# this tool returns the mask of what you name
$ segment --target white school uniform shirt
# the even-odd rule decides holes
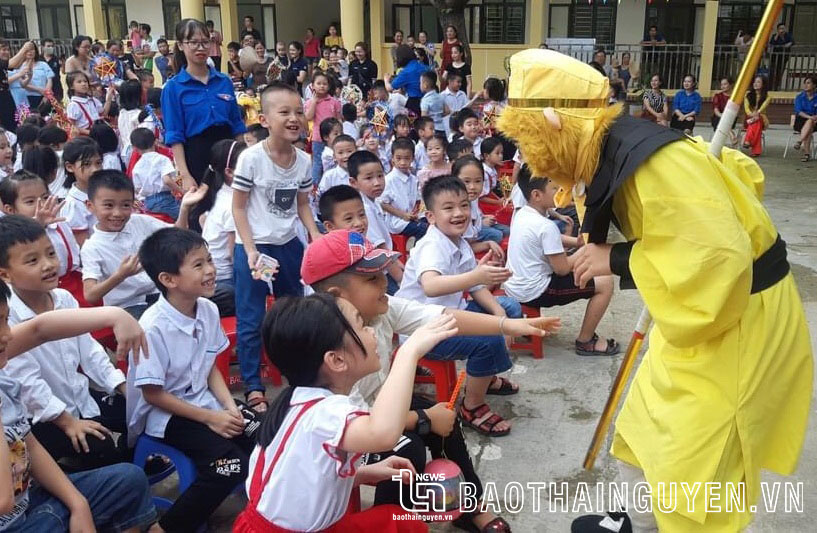
[[[236,232],[232,209],[232,202],[233,190],[228,184],[223,184],[221,188],[217,193],[213,206],[207,215],[202,230],[202,238],[207,241],[216,271],[216,277],[217,281],[232,279],[233,273],[233,262],[232,258],[233,250],[228,248],[228,235]]]
[[[518,184],[519,183],[515,183],[512,189],[510,194],[510,198],[514,208],[514,217],[517,211],[528,204],[524,197],[524,194]]]
[[[49,194],[57,197],[58,198],[65,198],[68,192],[64,186],[66,176],[62,158],[63,150],[55,151],[55,152],[58,157],[58,166],[55,178],[52,182],[48,184]]]
[[[15,173],[23,168],[22,159],[23,150],[18,147],[18,151],[15,158],[12,168],[12,169]]]
[[[490,165],[484,162],[483,163],[484,178],[483,190],[481,196],[485,196],[489,194],[496,186],[498,181],[498,171]]]
[[[103,154],[102,163],[102,168],[106,170],[122,170],[122,161],[120,158],[118,153],[114,152],[110,152]]]
[[[324,172],[333,168],[337,166],[337,163],[334,158],[334,153],[332,148],[328,146],[325,146],[321,154],[322,168]]]
[[[99,119],[104,108],[103,104],[97,99],[93,97],[82,97],[74,94],[70,99],[66,112],[69,119],[73,120],[78,128],[85,129],[90,129],[93,122]]]
[[[377,201],[380,204],[386,203],[398,209],[411,213],[420,199],[418,178],[413,173],[406,174],[394,167],[385,177],[386,184],[383,192]],[[384,211],[385,221],[390,233],[397,234],[401,233],[409,222]]]
[[[156,151],[144,153],[134,167],[132,171],[133,184],[136,191],[136,196],[141,199],[166,191],[170,191],[169,187],[163,182],[163,177],[167,175],[174,176],[176,171],[172,161],[166,156],[157,152]]]
[[[88,333],[78,336],[44,343],[15,358],[9,360],[2,372],[22,385],[22,400],[33,417],[34,423],[51,421],[65,411],[77,418],[92,418],[100,415],[99,407],[89,393],[89,380],[107,393],[113,393],[116,387],[126,381],[123,373],[114,367],[104,349]],[[13,291],[9,303],[9,325],[18,324],[34,318],[36,314]],[[62,289],[52,289],[50,293],[55,309],[79,309],[79,304],[69,292]]]
[[[139,108],[131,110],[120,110],[118,117],[118,128],[120,143],[120,150],[121,160],[127,163],[132,152],[131,135],[134,130],[138,127],[138,117],[142,110]]]
[[[483,226],[482,222],[483,214],[479,206],[478,200],[470,201],[470,223],[463,236],[463,238],[469,241],[477,239],[480,232]]]
[[[64,222],[58,222],[45,227],[46,233],[53,246],[59,262],[58,276],[61,277],[69,272],[81,270],[81,264],[80,247],[70,227]]]
[[[343,130],[343,134],[351,136],[356,142],[359,138],[359,129],[356,127],[354,122],[344,121],[342,124]]]
[[[401,285],[395,296],[428,304],[435,304],[456,309],[464,309],[466,304],[462,291],[435,297],[430,297],[425,294],[420,279],[425,272],[433,271],[443,275],[455,275],[469,272],[477,268],[477,262],[471,247],[464,238],[459,238],[455,241],[443,234],[436,226],[431,225],[423,238],[419,240],[413,249],[406,264]],[[484,287],[483,285],[477,285],[468,289],[472,293]]]
[[[537,298],[548,288],[553,270],[545,256],[564,252],[560,232],[556,224],[527,204],[519,210],[513,218],[508,250],[508,267],[513,274],[503,285],[506,294],[519,302],[528,302]]]
[[[392,241],[389,229],[387,225],[384,212],[379,204],[362,193],[361,194],[365,211],[368,221],[368,227],[366,237],[376,248],[382,245],[389,250],[393,249]]]
[[[393,92],[389,95],[388,104],[389,109],[392,117],[402,114],[405,115],[409,113],[406,106],[408,98],[404,95],[398,92]]]
[[[324,172],[318,187],[319,195],[321,195],[332,187],[340,185],[350,185],[350,178],[347,169],[337,166]]]
[[[453,94],[448,87],[440,93],[443,96],[445,104],[452,113],[443,117],[446,135],[449,136],[452,132],[450,128],[450,120],[451,114],[458,112],[468,104],[468,98],[464,91],[460,90]]]
[[[393,339],[395,334],[407,336],[412,334],[416,329],[433,320],[443,313],[445,308],[439,305],[427,304],[387,295],[388,303],[388,309],[386,313],[375,318],[370,325],[374,331],[377,344],[377,353],[381,363],[379,371],[361,378],[353,387],[350,396],[355,402],[372,406],[375,399],[390,370],[393,347]]]
[[[297,387],[293,392],[289,410],[273,440],[264,451],[264,474],[268,471],[277,452],[282,449],[281,454],[262,490],[256,509],[263,517],[277,526],[293,531],[322,531],[341,519],[346,512],[356,472],[363,462],[363,454],[346,452],[338,447],[350,422],[360,416],[369,416],[364,406],[355,404],[349,396],[334,394],[327,389],[311,387]],[[262,450],[257,445],[249,460],[249,472],[254,472]],[[295,424],[294,422],[307,403],[316,399],[321,399],[305,411]],[[248,475],[245,484],[248,495],[253,476]],[[281,446],[284,436],[292,425],[292,430],[286,442]]]
[[[481,146],[483,139],[483,137],[479,136],[473,141],[473,150],[474,154],[477,159],[481,159],[482,154],[481,153]]]
[[[427,155],[427,148],[424,142],[420,139],[415,146],[413,168],[415,173],[421,169],[426,167],[431,163]]]
[[[224,409],[209,388],[208,378],[217,356],[229,346],[229,342],[220,324],[218,308],[212,301],[204,298],[197,298],[195,318],[188,317],[179,311],[161,295],[156,303],[149,307],[142,316],[139,322],[145,333],[150,357],[141,359],[137,366],[130,357],[127,381],[127,398],[128,442],[132,445],[141,433],[162,439],[171,414],[146,402],[140,388],[146,385],[159,385],[165,391],[190,404],[206,409],[219,410]]]
[[[101,282],[111,277],[116,271],[125,257],[129,255],[136,255],[145,239],[160,229],[171,226],[149,215],[133,214],[120,232],[103,231],[97,228],[83,245],[81,251],[83,270],[83,281],[91,279]],[[146,272],[142,271],[125,279],[102,298],[105,306],[129,307],[145,303],[145,296],[159,292],[155,285]]]
[[[88,198],[87,192],[81,191],[75,182],[68,191],[65,199],[65,203],[60,211],[60,216],[65,218],[65,222],[70,226],[73,231],[88,231],[89,235],[93,234],[95,225],[97,221],[96,217],[90,212],[86,205]]]
[[[298,219],[297,204],[297,196],[299,192],[309,193],[312,189],[311,166],[310,156],[295,147],[295,159],[291,167],[285,169],[274,163],[265,150],[264,143],[259,143],[243,151],[238,158],[232,187],[237,190],[248,192],[247,213],[255,244],[266,244],[283,245],[296,237]],[[240,235],[236,232],[236,242],[242,244]]]

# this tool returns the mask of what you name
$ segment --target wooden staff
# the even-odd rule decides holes
[[[753,79],[766,45],[769,41],[771,32],[782,8],[783,0],[770,0],[766,8],[731,95],[722,115],[709,147],[710,154],[719,157],[739,112],[748,87]],[[639,317],[637,325],[631,339],[604,409],[598,423],[582,466],[587,470],[592,469],[602,443],[606,438],[613,416],[617,410],[620,399],[627,384],[645,336],[652,322],[648,309],[644,306]]]

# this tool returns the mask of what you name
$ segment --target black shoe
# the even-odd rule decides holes
[[[611,512],[604,515],[585,515],[578,518],[573,521],[571,527],[571,533],[632,533],[632,526],[629,518],[627,514],[622,512]]]

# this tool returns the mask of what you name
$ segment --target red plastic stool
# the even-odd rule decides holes
[[[433,376],[423,376],[419,375],[415,377],[415,383],[426,383],[435,385],[437,402],[448,402],[456,384],[457,378],[456,366],[454,361],[440,361],[421,358],[418,362],[418,366],[425,368],[431,372]]]
[[[237,357],[235,352],[235,348],[237,343],[236,322],[236,317],[225,317],[221,319],[221,325],[230,343],[227,349],[217,356],[216,365],[228,386],[236,385],[242,382],[241,376],[230,376],[229,368],[231,363],[237,362]],[[261,370],[261,377],[270,379],[274,386],[282,386],[282,377],[279,370],[273,365],[262,361]]]
[[[408,252],[407,248],[408,242],[408,237],[398,234],[391,234],[391,237],[393,245],[393,250],[398,252],[401,254],[400,259],[401,263],[405,264],[408,258]]]
[[[534,359],[540,359],[544,358],[543,338],[535,336],[525,337],[526,341],[520,342],[514,341],[511,345],[511,350],[524,351],[530,351]],[[522,305],[523,316],[527,318],[536,318],[540,317],[540,309]]]

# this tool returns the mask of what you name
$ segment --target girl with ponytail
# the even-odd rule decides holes
[[[406,483],[414,469],[407,459],[394,456],[372,465],[361,465],[363,454],[391,449],[401,436],[409,409],[416,363],[433,345],[457,333],[454,320],[447,314],[418,329],[399,349],[384,384],[370,412],[361,409],[349,396],[355,383],[365,376],[381,370],[372,328],[365,327],[357,309],[349,302],[326,293],[317,293],[304,298],[284,298],[276,302],[265,318],[262,328],[263,341],[269,358],[287,378],[289,385],[275,400],[257,434],[258,443],[250,459],[249,503],[234,525],[234,532],[245,533],[280,531],[427,531],[426,526],[419,520],[395,521],[392,515],[403,515],[405,511],[396,506],[382,505],[357,513],[346,513],[352,488],[362,483],[374,483],[402,474]]]

